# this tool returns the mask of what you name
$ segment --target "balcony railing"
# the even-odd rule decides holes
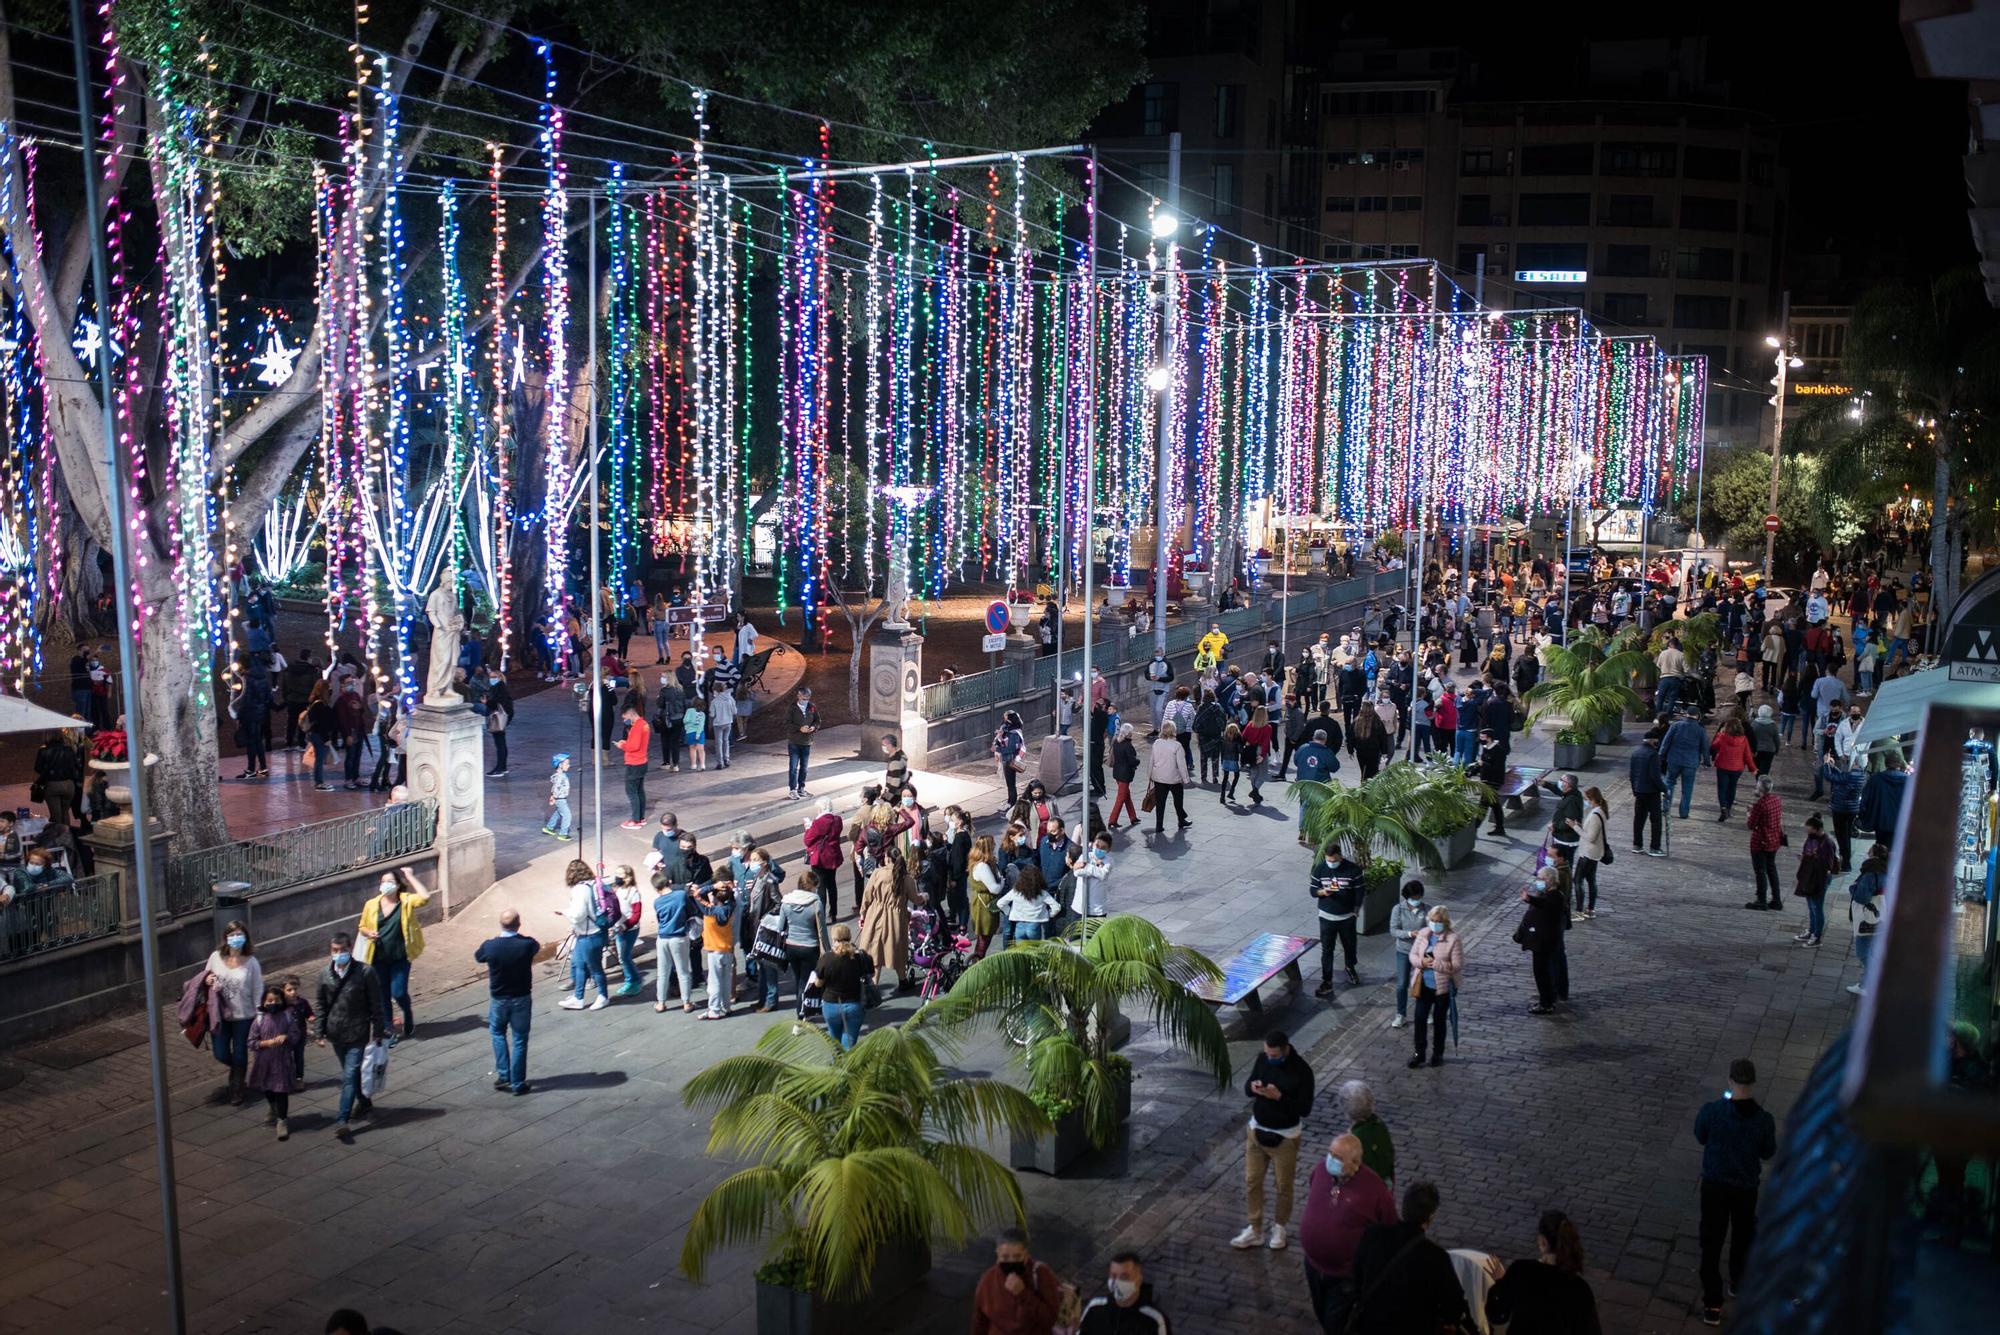
[[[176,916],[209,911],[213,903],[213,885],[223,881],[241,881],[259,894],[377,864],[399,861],[431,848],[436,836],[437,804],[429,799],[386,807],[198,851],[169,860],[167,878],[167,909]]]
[[[18,893],[12,902],[0,908],[0,961],[22,958],[115,933],[120,925],[119,877],[109,873],[84,878],[62,887]]]

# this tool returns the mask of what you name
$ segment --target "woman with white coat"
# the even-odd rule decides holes
[[[1170,721],[1163,723],[1159,735],[1150,748],[1149,761],[1156,835],[1163,832],[1166,802],[1171,796],[1180,828],[1185,830],[1191,823],[1185,812],[1184,794],[1191,777],[1186,755],[1179,742],[1177,726]]]
[[[1598,885],[1597,878],[1598,868],[1609,856],[1608,833],[1608,803],[1599,789],[1593,786],[1584,790],[1584,810],[1572,881],[1573,899],[1572,921],[1594,919]]]

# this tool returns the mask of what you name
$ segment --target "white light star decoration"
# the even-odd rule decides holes
[[[80,359],[89,367],[95,367],[104,345],[104,337],[97,321],[87,318],[81,318],[73,335],[72,345]],[[110,343],[111,353],[114,359],[122,357],[124,350],[115,336]]]
[[[260,383],[271,386],[280,386],[287,382],[293,373],[294,364],[300,355],[301,349],[288,346],[281,331],[274,328],[270,331],[264,351],[257,357],[250,359],[251,364],[260,367],[257,379]]]

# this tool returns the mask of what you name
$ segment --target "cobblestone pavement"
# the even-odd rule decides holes
[[[176,1051],[175,1140],[192,1329],[296,1333],[347,1303],[415,1335],[651,1329],[694,1332],[751,1330],[750,1250],[730,1254],[699,1287],[676,1274],[679,1236],[700,1195],[728,1170],[701,1157],[704,1131],[678,1099],[685,1077],[760,1032],[758,1018],[703,1025],[652,1013],[649,992],[596,1014],[558,1011],[554,984],[539,989],[528,1099],[493,1093],[480,987],[436,988],[464,974],[437,946],[418,967],[420,1037],[398,1048],[380,1113],[346,1148],[331,1138],[331,1057],[315,1049],[288,1143],[274,1142],[259,1110],[206,1104],[217,1068],[181,1045]],[[1536,1212],[1557,1204],[1578,1221],[1608,1331],[1694,1330],[1697,1150],[1688,1127],[1735,1055],[1755,1057],[1780,1119],[1813,1060],[1850,1016],[1855,970],[1839,881],[1823,949],[1795,948],[1792,916],[1743,913],[1750,878],[1742,823],[1717,824],[1709,785],[1664,860],[1634,856],[1625,838],[1602,878],[1601,916],[1570,934],[1574,1007],[1554,1019],[1530,1017],[1527,962],[1511,941],[1517,889],[1541,831],[1524,823],[1454,873],[1426,877],[1468,936],[1461,1042],[1442,1069],[1407,1070],[1408,1031],[1391,1031],[1393,963],[1384,937],[1364,938],[1361,988],[1276,1000],[1266,1021],[1291,1029],[1325,1092],[1307,1130],[1317,1144],[1338,1130],[1333,1088],[1346,1078],[1367,1078],[1395,1135],[1400,1178],[1436,1180],[1445,1198],[1434,1236],[1512,1257],[1531,1254]],[[1176,1061],[1141,1023],[1131,1047],[1141,1073],[1129,1135],[1064,1179],[1022,1178],[1040,1254],[1088,1285],[1114,1247],[1138,1248],[1179,1331],[1310,1331],[1297,1251],[1236,1253],[1225,1242],[1240,1227],[1242,1098]],[[0,1153],[1,1246],[0,1332],[163,1330],[159,1222],[141,1047],[37,1079],[53,1087]],[[1191,804],[1196,823],[1183,837],[1121,836],[1112,907],[1147,914],[1187,944],[1224,955],[1261,930],[1314,931],[1287,808],[1229,813],[1207,793]],[[926,1286],[881,1323],[883,1331],[961,1330],[986,1247],[940,1258]],[[1612,799],[1614,835],[1630,831],[1622,746],[1584,775]],[[1805,816],[1802,754],[1788,749],[1778,771],[1792,828]],[[454,958],[510,894],[503,884],[454,925]],[[962,776],[976,813],[998,805],[982,771]],[[1257,1033],[1235,1023],[1238,1068],[1254,1055]],[[1539,738],[1516,745],[1524,761],[1548,752]],[[968,1068],[997,1059],[975,1047]]]

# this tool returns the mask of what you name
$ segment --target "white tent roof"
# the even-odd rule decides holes
[[[87,727],[83,721],[39,706],[19,697],[0,694],[0,734],[21,733]]]
[[[2000,684],[1950,679],[1947,669],[1941,667],[1921,671],[1883,683],[1872,699],[1855,742],[1858,746],[1885,743],[1921,728],[1929,705],[1934,703],[2000,710]]]

